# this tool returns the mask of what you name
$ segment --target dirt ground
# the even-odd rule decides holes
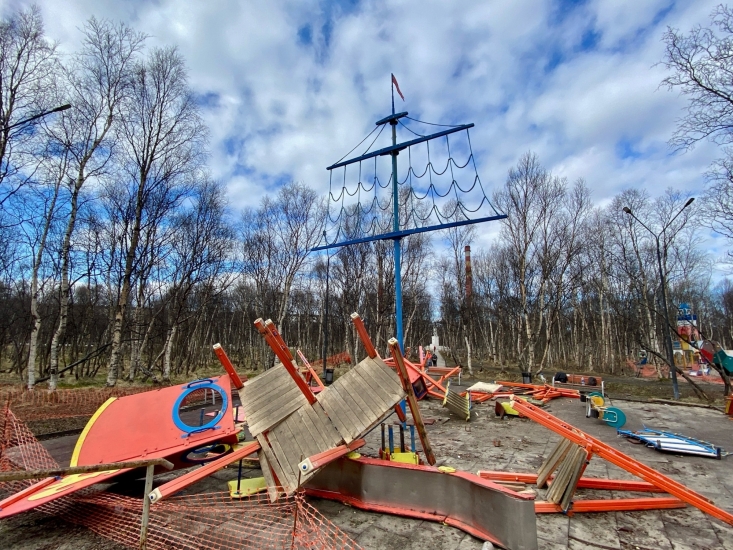
[[[648,550],[733,549],[733,528],[691,507],[674,510],[563,515],[559,514],[538,514],[537,521],[539,548],[550,550],[587,548]],[[478,470],[496,470],[535,473],[559,439],[557,435],[528,419],[508,418],[498,420],[493,411],[493,402],[475,405],[470,423],[451,416],[436,400],[420,402],[423,416],[437,420],[426,428],[439,463],[474,473]],[[733,513],[733,480],[730,456],[721,460],[665,454],[629,442],[599,420],[585,417],[585,406],[576,399],[556,399],[545,407],[551,413],[708,497],[725,510]],[[483,543],[457,529],[445,525],[366,512],[330,501],[310,499],[318,509],[366,549],[398,548],[405,549],[431,548],[451,550],[481,549]],[[645,401],[632,387],[631,394],[635,402],[614,398],[612,403],[626,412],[628,421],[624,429],[637,429],[643,426],[668,430],[711,442],[733,452],[733,422],[718,410]],[[28,550],[86,548],[116,549],[121,547],[82,528],[68,525],[43,514],[33,512],[0,522],[0,548]],[[190,487],[188,492],[223,491],[227,480],[236,479],[236,468],[230,467]],[[606,478],[635,479],[631,475],[595,456],[587,468],[586,475]],[[67,462],[76,435],[43,441],[60,463]],[[579,490],[576,498],[615,498],[650,495]],[[380,443],[379,429],[367,436],[367,445],[359,452],[375,457]],[[142,495],[142,481],[122,486],[116,483],[109,490]],[[259,469],[246,471],[248,477],[260,476]],[[167,474],[155,479],[158,485],[171,477]],[[661,390],[668,391],[670,382],[663,380]]]

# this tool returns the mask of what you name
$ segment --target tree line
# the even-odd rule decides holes
[[[0,369],[30,387],[44,381],[53,390],[63,375],[79,378],[105,376],[107,384],[191,374],[212,361],[211,344],[220,341],[234,362],[250,369],[268,368],[274,360],[252,324],[257,317],[273,318],[287,341],[313,361],[347,350],[355,361],[364,355],[348,314],[359,311],[380,351],[394,334],[394,265],[390,241],[363,243],[319,254],[309,252],[322,236],[325,204],[316,192],[304,183],[288,183],[255,206],[236,213],[227,205],[225,187],[207,172],[207,134],[197,98],[188,83],[185,61],[175,47],[148,48],[145,36],[126,25],[92,18],[83,25],[81,49],[65,56],[45,35],[39,10],[32,8],[14,13],[0,25]],[[419,233],[403,240],[402,278],[405,346],[414,354],[436,330],[457,361],[465,364],[469,350],[474,364],[503,365],[534,373],[555,369],[620,373],[643,349],[664,358],[664,338],[674,321],[676,304],[690,303],[705,336],[733,348],[733,285],[712,280],[712,259],[702,250],[701,240],[710,228],[730,236],[730,163],[725,158],[712,167],[710,191],[686,209],[689,196],[669,188],[658,198],[638,189],[624,190],[603,207],[593,206],[585,180],[570,182],[549,172],[533,152],[526,152],[493,195],[493,203],[507,215],[492,245],[480,248],[474,226],[461,226],[431,237]],[[665,84],[691,94],[700,93],[692,80],[682,78],[701,51],[680,32],[669,29],[667,63],[673,75]],[[668,311],[662,311],[656,239],[660,239],[662,269],[668,282]],[[473,260],[469,281],[463,251],[473,245]],[[28,120],[67,103],[71,109]],[[682,126],[679,140],[691,130]]]

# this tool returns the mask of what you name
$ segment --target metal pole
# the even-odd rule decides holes
[[[145,550],[146,548],[147,535],[149,520],[149,514],[151,502],[149,495],[152,491],[153,477],[153,473],[155,466],[151,464],[152,465],[147,465],[143,499],[143,507],[141,524],[140,545],[140,550]]]
[[[395,278],[395,313],[396,319],[397,339],[401,350],[404,354],[403,337],[402,291],[401,280],[401,239],[397,238],[394,241]],[[400,228],[399,215],[399,198],[397,176],[397,151],[392,152],[392,180],[393,202],[393,231],[397,232]],[[389,122],[392,126],[392,144],[396,145],[396,119]],[[394,104],[393,106],[393,115],[394,113]]]
[[[50,110],[42,112],[38,114],[15,123],[4,128],[5,131],[9,130],[28,123],[53,113],[60,112],[71,108],[71,104],[66,104]]]
[[[324,302],[324,338],[322,358],[323,360],[323,370],[324,382],[327,386],[329,383],[327,372],[327,358],[329,334],[329,285],[330,263],[330,255],[327,251],[326,284]],[[324,230],[324,239],[327,233]]]
[[[661,287],[662,306],[665,324],[669,324],[669,319],[667,301],[667,291],[666,276],[663,267],[659,240],[659,236],[655,234],[658,265],[660,278],[662,289]],[[672,379],[674,400],[678,400],[680,396],[675,363],[673,346],[671,337],[669,327],[665,326],[665,343],[667,350],[668,360],[670,363],[670,367]]]

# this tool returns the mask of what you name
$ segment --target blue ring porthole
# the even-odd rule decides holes
[[[185,386],[183,391],[175,401],[172,412],[172,419],[176,427],[188,435],[205,431],[209,429],[216,429],[216,426],[223,417],[228,407],[228,398],[224,390],[210,379],[204,379],[199,381],[195,381]],[[221,408],[216,416],[209,422],[200,426],[190,426],[184,423],[180,417],[179,408],[186,397],[193,392],[201,389],[208,389],[218,392],[222,398]]]

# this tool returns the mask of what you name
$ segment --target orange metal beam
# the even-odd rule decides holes
[[[606,512],[613,511],[633,511],[682,508],[686,506],[685,502],[675,497],[661,497],[659,498],[637,498],[602,500],[598,499],[590,500],[574,500],[566,513]],[[535,501],[535,513],[564,513],[560,505],[545,501]]]
[[[244,383],[239,376],[224,350],[220,344],[216,343],[213,347],[214,352],[217,356],[230,378],[232,384],[236,389],[240,389],[244,387]]]
[[[336,447],[311,456],[299,463],[299,467],[303,473],[306,473],[323,466],[365,445],[365,439],[356,439],[348,444],[340,445]]]
[[[648,482],[635,480],[625,480],[607,479],[588,477],[581,477],[577,485],[578,488],[583,488],[605,490],[642,492],[652,492],[663,493],[665,491]],[[494,471],[479,471],[478,474],[481,478],[497,481],[513,481],[531,484],[535,484],[537,479],[537,474],[529,473],[502,472]]]
[[[150,498],[152,502],[157,502],[184,489],[193,483],[210,475],[232,463],[260,450],[260,444],[255,441],[247,444],[231,453],[210,462],[200,467],[178,477],[162,485],[145,497]]]
[[[379,356],[365,328],[363,321],[357,312],[351,313],[351,318],[368,356],[373,359]]]
[[[593,437],[564,422],[550,414],[516,397],[512,402],[512,407],[522,415],[529,418],[614,464],[669,493],[685,502],[726,523],[733,526],[733,514],[726,511],[714,505],[710,500],[680,483],[664,475]]]
[[[317,400],[309,386],[305,381],[293,364],[291,359],[280,344],[275,338],[264,321],[260,318],[253,323],[265,340],[277,356],[310,404],[314,404]],[[287,345],[283,347],[287,350]]]
[[[291,362],[294,360],[289,348],[282,337],[279,333],[276,326],[272,320],[269,319],[265,321],[265,325],[271,334],[274,340],[281,348],[285,354]]]

